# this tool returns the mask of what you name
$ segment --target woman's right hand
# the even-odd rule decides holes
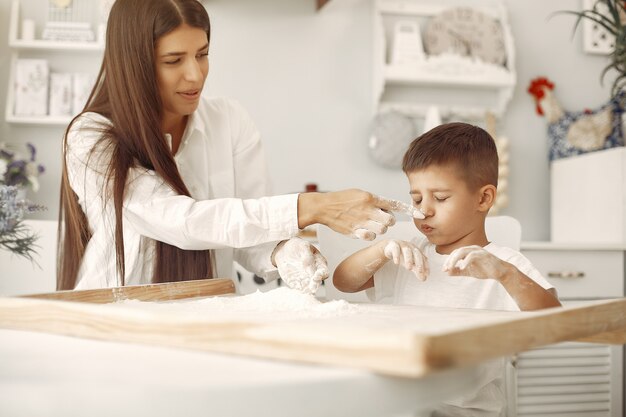
[[[300,228],[317,223],[323,224],[337,232],[366,240],[374,240],[378,234],[384,234],[389,226],[395,225],[395,218],[392,211],[402,212],[414,218],[424,218],[423,214],[413,206],[396,200],[387,199],[358,189],[351,189],[342,191],[323,193],[304,193],[299,195],[298,204],[298,224]]]
[[[394,264],[401,266],[415,274],[420,281],[425,281],[429,273],[429,268],[427,258],[419,248],[410,242],[399,240],[386,240],[379,243],[384,255],[387,259],[392,260]]]
[[[329,274],[326,257],[322,256],[318,249],[310,243],[302,239],[296,237],[280,242],[276,247],[272,256],[272,262],[277,268],[282,279],[290,288],[295,289],[308,294],[315,294],[322,281],[327,278]]]

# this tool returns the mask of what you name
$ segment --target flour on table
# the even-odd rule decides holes
[[[293,289],[283,287],[265,292],[258,291],[244,296],[218,296],[156,303],[133,300],[125,300],[114,304],[128,307],[184,314],[188,314],[206,319],[214,318],[218,320],[230,319],[239,320],[286,320],[306,318],[315,318],[334,317],[355,314],[359,307],[344,300],[320,301],[310,294],[306,294]]]

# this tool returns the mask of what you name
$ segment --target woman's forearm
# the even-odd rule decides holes
[[[395,217],[390,212],[395,209],[405,210],[397,205],[403,203],[382,198],[365,191],[356,189],[322,193],[303,193],[298,195],[298,226],[302,228],[317,223],[322,224],[339,233],[349,235],[367,240],[373,240],[379,234],[385,233],[388,227],[395,223]]]

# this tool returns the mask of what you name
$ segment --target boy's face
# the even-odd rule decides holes
[[[438,253],[447,254],[456,248],[472,245],[484,246],[488,243],[484,229],[484,219],[492,202],[485,203],[484,187],[491,187],[495,193],[495,186],[486,186],[474,191],[469,189],[460,172],[454,164],[448,165],[434,165],[408,174],[411,196],[415,207],[421,210],[425,216],[423,220],[415,219],[414,223],[430,242],[436,245]]]

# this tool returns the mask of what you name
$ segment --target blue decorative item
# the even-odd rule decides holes
[[[553,94],[554,84],[546,78],[542,77],[532,81],[527,91],[535,97],[538,114],[545,116],[548,122],[548,134],[550,147],[548,159],[553,160],[573,156],[589,152],[621,146],[624,146],[621,118],[625,110],[626,98],[626,93],[622,90],[606,104],[594,110],[585,110],[576,112],[564,111],[560,106]]]

